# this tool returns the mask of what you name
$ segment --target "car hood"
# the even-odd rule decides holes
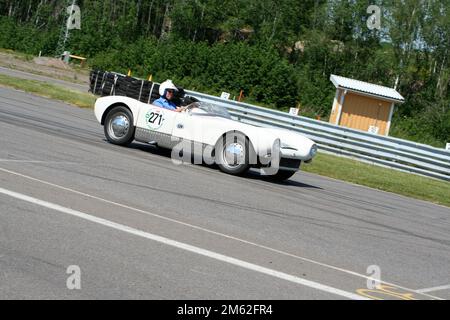
[[[283,157],[292,158],[300,158],[304,160],[310,160],[315,156],[315,152],[312,153],[312,150],[317,147],[316,143],[312,140],[296,132],[284,129],[278,128],[265,128],[263,129],[276,135],[280,138],[281,146],[281,150]]]
[[[268,136],[275,137],[280,139],[282,157],[300,159],[306,161],[310,160],[315,156],[315,152],[312,152],[313,148],[317,148],[316,143],[312,140],[299,133],[285,129],[269,127],[263,127],[238,121],[237,120],[213,116],[211,120],[211,124],[215,121],[222,123],[228,122],[235,130],[242,130],[243,132],[247,132],[251,131],[258,136]]]

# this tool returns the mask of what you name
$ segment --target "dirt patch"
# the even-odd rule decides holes
[[[43,57],[37,57],[33,59],[34,63],[41,66],[45,66],[60,69],[73,71],[71,67],[60,59],[55,58]]]
[[[9,52],[0,52],[0,66],[17,70],[45,76],[76,83],[85,84],[89,82],[89,70],[65,64],[64,62],[56,58],[44,57],[25,57]]]

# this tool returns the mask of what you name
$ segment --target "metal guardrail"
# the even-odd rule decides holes
[[[300,133],[315,141],[319,146],[319,150],[360,160],[383,166],[427,176],[443,180],[450,181],[450,151],[391,137],[381,136],[357,130],[341,127],[324,122],[304,117],[295,116],[282,112],[235,101],[191,91],[185,91],[190,95],[207,102],[225,107],[235,119],[242,122],[264,127],[277,127],[295,131]]]
[[[315,141],[319,146],[319,150],[356,159],[378,165],[423,175],[443,180],[450,181],[450,151],[412,142],[405,140],[377,135],[357,130],[341,127],[324,122],[304,117],[296,116],[275,110],[259,107],[252,105],[192,91],[185,91],[190,95],[207,102],[225,107],[235,119],[242,122],[264,127],[277,127],[295,131],[300,133]],[[93,79],[91,73],[91,87],[96,93],[97,81]],[[111,83],[111,92],[115,92],[116,80]],[[125,78],[125,76],[115,73],[107,73]],[[130,88],[128,84],[124,90],[129,93]],[[104,80],[101,84],[103,94]],[[149,91],[149,95],[153,90],[153,86]],[[136,78],[132,79],[144,81]]]

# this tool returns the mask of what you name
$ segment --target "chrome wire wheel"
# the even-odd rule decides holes
[[[118,140],[122,138],[128,134],[130,127],[130,121],[126,114],[120,113],[118,113],[113,116],[108,125],[108,132],[110,136]]]
[[[221,171],[230,174],[237,175],[241,175],[248,171],[250,167],[249,160],[250,145],[248,138],[239,132],[230,132],[216,143],[215,152],[215,160]]]
[[[245,164],[245,146],[244,146],[238,142],[234,142],[229,144],[224,147],[223,152],[223,165],[229,168],[229,169],[233,169],[243,164]]]
[[[133,116],[131,112],[127,107],[123,106],[118,106],[110,110],[106,116],[104,127],[104,132],[107,139],[110,142],[117,145],[122,145],[124,146],[130,144],[134,139],[134,134],[135,128],[133,124]]]

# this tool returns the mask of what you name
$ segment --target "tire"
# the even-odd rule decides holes
[[[107,115],[105,119],[104,126],[104,130],[105,136],[109,142],[116,145],[120,145],[125,146],[131,143],[134,139],[135,128],[133,124],[133,116],[130,110],[123,106],[118,106],[110,110]]]
[[[243,134],[235,132],[236,133],[229,133],[217,142],[215,149],[215,161],[221,171],[228,174],[237,175],[243,175],[250,169],[249,160],[249,155],[253,149],[248,139]]]
[[[293,176],[297,171],[279,170],[278,171],[275,175],[270,176],[270,178],[272,181],[281,182],[287,180]]]

